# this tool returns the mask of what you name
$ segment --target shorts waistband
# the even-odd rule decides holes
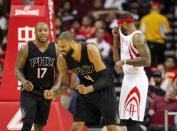
[[[146,73],[124,73],[125,76],[146,76]]]

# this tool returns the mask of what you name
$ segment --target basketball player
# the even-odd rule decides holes
[[[58,55],[59,51],[58,46],[53,43],[48,41],[49,31],[48,26],[46,23],[40,22],[36,24],[35,31],[36,40],[29,42],[20,48],[17,59],[16,64],[16,70],[15,68],[17,78],[22,84],[20,103],[22,113],[23,121],[23,126],[21,130],[24,131],[31,131],[31,129],[34,122],[34,130],[37,131],[42,131],[44,126],[47,122],[48,117],[50,109],[51,101],[44,98],[44,90],[58,87],[59,85],[58,69],[57,62]],[[54,75],[55,72],[55,77]],[[55,85],[54,83],[55,80]]]
[[[76,101],[76,112],[74,115],[74,122],[72,126],[72,131],[82,131],[85,124],[92,124],[100,119],[100,113],[106,126],[108,131],[117,131],[116,125],[117,121],[117,102],[114,87],[112,74],[106,66],[102,59],[100,51],[95,44],[88,43],[77,43],[73,38],[72,34],[69,32],[63,32],[59,37],[58,45],[61,53],[62,54],[59,58],[59,70],[61,77],[61,85],[59,89],[54,91],[53,90],[47,91],[46,89],[46,98],[50,99],[61,94],[65,86],[66,89],[68,80],[67,71],[69,69],[73,70],[77,74],[80,79],[81,84],[76,86],[76,89],[79,93],[78,97]]]
[[[116,27],[112,30],[113,38],[113,59],[115,63],[115,68],[118,73],[122,70],[120,69],[123,68],[124,76],[121,90],[119,106],[119,111],[120,119],[124,122],[125,122],[128,129],[128,131],[139,131],[138,123],[136,122],[141,121],[143,121],[144,117],[146,101],[148,88],[148,80],[144,70],[144,66],[150,66],[151,62],[151,55],[143,34],[135,28],[134,21],[133,17],[128,13],[124,13],[117,19],[118,26]]]

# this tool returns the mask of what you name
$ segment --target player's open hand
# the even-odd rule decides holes
[[[23,82],[22,81],[23,89],[26,91],[32,91],[33,89],[33,85],[30,81],[26,80]]]
[[[112,29],[112,33],[113,37],[119,37],[119,27],[117,26]]]
[[[44,98],[47,99],[54,99],[54,90],[50,89],[52,90],[45,90],[44,93]]]
[[[74,89],[79,90],[77,91],[81,94],[87,94],[93,92],[94,90],[92,86],[89,86],[85,87],[85,86],[81,84],[79,85]]]
[[[122,60],[118,61],[117,61],[114,68],[115,68],[115,70],[118,74],[122,72],[122,68],[123,64],[124,64]]]

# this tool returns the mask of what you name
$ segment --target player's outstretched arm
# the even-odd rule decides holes
[[[139,57],[135,58],[137,59],[130,59],[126,60],[126,64],[136,66],[150,66],[151,64],[151,56],[149,48],[145,39],[144,35],[140,33],[138,33],[134,35],[133,38],[133,43],[134,47],[138,50],[139,53]]]

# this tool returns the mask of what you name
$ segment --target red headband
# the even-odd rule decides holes
[[[134,22],[134,19],[132,18],[125,18],[123,19],[117,20],[117,24],[122,24],[124,22],[130,23]]]

